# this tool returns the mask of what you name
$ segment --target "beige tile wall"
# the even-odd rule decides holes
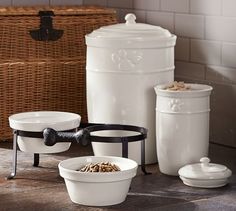
[[[0,5],[29,5],[42,4],[47,5],[70,4],[68,5],[77,4],[78,5],[83,4],[87,5],[92,4],[116,8],[119,20],[122,22],[125,14],[129,12],[135,13],[138,21],[162,26],[178,36],[175,55],[176,63],[175,75],[176,79],[200,83],[211,84],[214,88],[211,98],[211,131],[210,140],[216,142],[236,147],[236,34],[236,0],[1,0]]]

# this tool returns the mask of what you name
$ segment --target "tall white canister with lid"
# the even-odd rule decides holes
[[[136,23],[134,14],[129,14],[125,16],[126,23],[112,25],[99,28],[86,36],[87,52],[87,62],[86,67],[88,120],[92,123],[129,124],[148,128],[148,136],[145,147],[146,153],[146,163],[153,163],[157,161],[156,151],[155,130],[155,94],[153,87],[157,84],[172,82],[174,77],[174,48],[176,41],[176,36],[171,34],[169,31],[160,27],[146,24]],[[93,148],[95,155],[108,155],[121,156],[121,144],[107,143],[93,143]],[[141,159],[140,152],[140,142],[129,143],[129,158],[133,159],[140,163]]]
[[[159,85],[155,87],[156,95],[157,93],[156,104],[156,130],[157,152],[159,167],[161,172],[170,175],[178,175],[178,170],[185,165],[199,162],[200,158],[208,156],[209,134],[209,123],[210,101],[210,94],[213,87],[203,84],[186,84],[189,89],[184,91],[180,90],[174,91],[166,89],[167,85]]]

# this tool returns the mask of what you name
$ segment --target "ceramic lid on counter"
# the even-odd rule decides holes
[[[204,157],[200,159],[200,163],[193,164],[187,165],[179,169],[178,173],[179,173],[180,177],[186,185],[198,187],[210,188],[219,187],[226,185],[228,181],[227,182],[228,179],[232,174],[231,170],[226,167],[226,166],[218,164],[212,163],[210,163],[210,159],[206,157]]]
[[[94,31],[86,36],[86,44],[89,46],[105,47],[134,48],[141,48],[145,47],[149,48],[156,47],[171,47],[175,45],[176,40],[176,36],[171,34],[169,31],[158,26],[140,23],[136,23],[136,16],[133,14],[127,14],[125,17],[126,23],[123,23],[107,26],[102,27]]]

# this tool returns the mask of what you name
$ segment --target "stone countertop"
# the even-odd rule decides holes
[[[4,179],[9,173],[11,169],[12,155],[12,143],[0,142],[0,210],[92,210],[161,210],[165,211],[180,210],[212,210],[216,211],[221,210],[236,210],[236,149],[229,148],[211,144],[210,149],[209,156],[212,162],[223,164],[232,170],[233,174],[228,185],[221,188],[212,189],[194,188],[185,186],[178,177],[167,176],[160,173],[157,164],[147,165],[147,170],[153,174],[144,176],[139,168],[137,176],[133,180],[126,201],[118,205],[103,207],[90,207],[78,205],[71,202],[68,195],[63,179],[59,176],[57,166],[60,161],[71,157],[92,155],[92,151],[91,147],[81,147],[77,145],[72,145],[70,149],[64,153],[40,155],[40,167],[32,167],[33,159],[33,155],[31,154],[18,151],[18,160],[17,175],[15,179],[11,180]]]

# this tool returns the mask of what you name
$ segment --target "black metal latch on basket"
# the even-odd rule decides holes
[[[40,21],[40,28],[35,30],[30,30],[30,34],[33,39],[37,41],[55,41],[61,38],[63,34],[63,30],[53,28],[53,20],[52,16],[55,16],[53,12],[54,11],[39,11]]]

